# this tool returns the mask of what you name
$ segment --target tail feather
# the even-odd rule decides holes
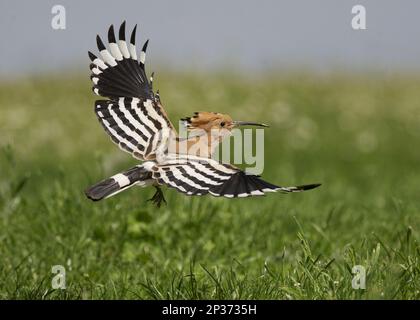
[[[98,201],[112,196],[122,191],[135,185],[141,184],[145,185],[151,177],[151,173],[147,171],[141,166],[136,166],[122,173],[119,173],[111,177],[101,181],[86,189],[85,193],[88,198],[94,201]]]

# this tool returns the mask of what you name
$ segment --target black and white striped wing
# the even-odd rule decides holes
[[[155,165],[152,169],[152,176],[162,185],[166,185],[188,195],[201,195],[210,194],[217,197],[222,196],[227,198],[257,196],[263,195],[268,192],[274,192],[278,191],[285,192],[296,192],[306,190],[311,186],[293,187],[280,187],[267,182],[254,175],[248,175],[243,171],[231,165],[220,163],[212,159],[192,157],[187,159],[170,160],[163,164]]]
[[[156,150],[159,144],[160,131],[165,130],[173,130],[173,126],[169,120],[159,100],[152,91],[152,85],[147,78],[145,70],[145,59],[148,40],[144,45],[138,59],[135,44],[136,26],[132,32],[128,46],[125,37],[125,21],[119,29],[119,38],[117,42],[112,25],[108,30],[109,51],[105,46],[99,36],[97,36],[97,43],[101,59],[89,51],[89,56],[92,62],[90,67],[92,72],[91,78],[93,83],[93,90],[95,94],[109,98],[109,100],[99,100],[95,102],[95,112],[104,129],[110,136],[113,142],[119,145],[121,149],[130,153],[136,158],[142,160],[154,159]]]
[[[95,94],[113,99],[117,99],[121,97],[135,97],[145,99],[154,99],[154,95],[145,71],[145,60],[148,41],[146,41],[143,47],[138,60],[135,43],[136,27],[133,29],[128,46],[125,37],[125,22],[123,22],[119,30],[119,41],[116,40],[113,25],[110,26],[108,33],[109,50],[106,48],[99,35],[96,38],[98,49],[100,54],[100,58],[89,52],[89,56],[92,62],[90,68],[92,72],[91,79],[94,85],[92,88]]]
[[[162,132],[170,127],[165,117],[161,116],[154,107],[152,100],[142,100],[138,98],[121,98],[117,101],[113,100],[100,100],[96,101],[95,112],[98,118],[105,130],[110,136],[112,141],[116,143],[121,149],[133,155],[136,159],[143,160],[155,159],[157,149],[162,140]]]

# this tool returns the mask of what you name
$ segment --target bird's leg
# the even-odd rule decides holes
[[[159,208],[161,208],[160,207],[163,201],[166,205],[167,204],[166,199],[165,201],[164,195],[162,191],[159,186],[155,186],[156,190],[156,191],[152,198],[147,200],[148,201],[153,201],[151,202]]]

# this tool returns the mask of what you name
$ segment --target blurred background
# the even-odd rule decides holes
[[[420,116],[420,2],[387,0],[186,1],[5,1],[0,2],[0,236],[0,298],[267,298],[271,299],[328,298],[420,298],[419,246]],[[265,170],[262,176],[274,184],[287,185],[321,182],[324,186],[311,192],[288,196],[280,195],[230,201],[209,197],[189,198],[170,190],[165,191],[169,205],[157,210],[145,202],[155,190],[130,190],[104,202],[94,204],[85,199],[83,190],[89,185],[137,163],[110,142],[93,113],[93,103],[97,98],[91,91],[88,50],[97,53],[95,37],[99,34],[105,39],[110,23],[118,27],[123,20],[127,20],[127,33],[138,23],[137,47],[150,37],[146,66],[148,72],[155,71],[154,89],[160,89],[163,103],[173,121],[201,110],[228,112],[235,119],[259,121],[271,124],[265,132]],[[61,292],[50,290],[51,265],[66,265],[69,271],[68,290]],[[351,269],[356,263],[369,269],[369,288],[364,291],[352,290]],[[51,26],[53,5],[63,5],[66,11],[66,30],[54,30]],[[366,9],[366,30],[352,30],[353,5],[363,5]]]
[[[97,0],[87,2],[63,0],[34,2],[29,0],[6,1],[0,3],[1,30],[0,35],[3,40],[0,67],[2,76],[24,75],[28,73],[62,72],[67,68],[84,70],[86,63],[86,51],[94,47],[96,34],[106,35],[107,29],[112,23],[118,26],[123,20],[127,20],[128,26],[139,25],[138,37],[143,41],[147,38],[151,38],[149,60],[156,72],[166,66],[178,70],[213,70],[227,67],[239,69],[245,73],[278,69],[307,69],[323,73],[339,70],[353,71],[417,71],[420,67],[420,45],[418,39],[418,14],[420,3],[413,1],[400,2],[393,0],[345,0],[341,1],[327,0],[310,1],[298,0],[228,1],[139,1],[105,2]],[[352,6],[362,4],[367,10],[367,30],[356,31],[351,28]],[[54,30],[51,26],[52,15],[51,8],[55,5],[63,5],[66,10],[66,30]]]

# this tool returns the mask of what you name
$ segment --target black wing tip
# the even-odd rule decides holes
[[[314,189],[321,186],[323,184],[317,183],[313,184],[311,184],[298,186],[295,188],[299,188],[298,189],[303,191],[308,190]]]
[[[149,39],[147,39],[143,46],[142,51],[145,52],[146,52],[149,41]]]
[[[88,51],[88,54],[91,61],[93,61],[97,58],[92,52]]]
[[[135,45],[135,40],[136,34],[137,24],[136,24],[131,34],[130,41],[131,44]]]
[[[121,25],[119,29],[119,40],[121,40],[125,41],[125,27],[126,21],[124,20]]]
[[[105,49],[105,47],[99,35],[97,35],[96,40],[99,51],[101,51]]]
[[[114,28],[112,24],[109,28],[108,33],[108,39],[109,43],[116,43],[115,35],[114,30]]]

